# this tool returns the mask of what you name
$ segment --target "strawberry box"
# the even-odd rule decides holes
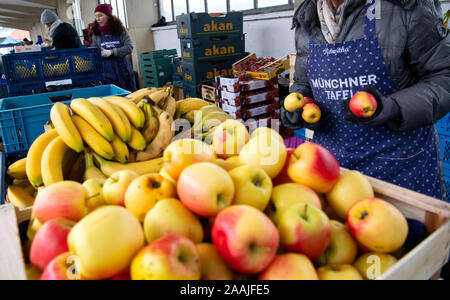
[[[279,101],[279,92],[278,85],[265,89],[259,90],[246,93],[232,93],[222,90],[221,99],[228,104],[234,106],[247,106],[255,104],[266,101],[272,99]]]
[[[280,106],[279,101],[272,99],[272,100],[248,107],[240,107],[232,106],[226,103],[222,102],[222,109],[236,119],[242,119],[246,120],[254,117],[263,115],[269,113],[280,113]]]
[[[278,79],[274,78],[270,80],[251,80],[247,81],[247,80],[243,81],[236,78],[230,78],[220,77],[217,82],[220,87],[222,91],[233,93],[246,92],[266,88],[278,85]]]
[[[290,69],[290,60],[289,55],[275,60],[274,58],[258,58],[254,53],[233,64],[233,71],[234,77],[243,80],[247,78],[257,79],[264,80],[270,80],[277,77],[280,74]]]

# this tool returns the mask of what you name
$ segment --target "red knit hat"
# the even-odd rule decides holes
[[[113,7],[109,4],[101,4],[97,6],[94,13],[100,12],[105,14],[110,17],[112,16]]]

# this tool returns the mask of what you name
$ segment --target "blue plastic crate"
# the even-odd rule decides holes
[[[442,134],[450,136],[450,114],[447,115],[439,121],[437,122],[436,127],[439,134]]]
[[[0,100],[0,126],[5,152],[8,153],[25,150],[28,150],[34,140],[44,132],[44,125],[50,118],[50,111],[54,102],[70,103],[72,99],[81,98],[115,96],[125,96],[130,92],[112,85],[107,85],[95,87],[42,94],[29,96],[13,97]]]
[[[439,135],[440,143],[440,152],[441,158],[443,162],[444,168],[450,170],[450,134],[449,136],[447,135],[441,134]]]
[[[304,128],[299,130],[294,131],[295,137],[299,138],[303,140],[306,140],[306,131]]]
[[[445,201],[449,203],[450,203],[450,176],[445,176],[444,181],[444,186],[446,194],[446,196]]]
[[[8,95],[7,85],[2,83],[0,83],[0,99],[7,97]]]
[[[104,80],[103,67],[100,48],[81,48],[79,49],[73,49],[10,54],[2,56],[6,77],[9,96],[16,96],[39,93],[48,87],[53,85],[62,86],[69,88],[74,88],[88,84],[100,82]]]

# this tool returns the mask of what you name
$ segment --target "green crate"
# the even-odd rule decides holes
[[[172,49],[168,50],[164,49],[165,50],[158,50],[150,52],[146,52],[141,54],[141,58],[148,59],[152,59],[169,58],[177,56],[177,51],[176,49]]]
[[[245,52],[245,35],[227,35],[220,37],[207,37],[191,39],[181,39],[180,44],[183,62],[188,61],[192,62],[203,61],[221,60],[227,58],[242,57]]]
[[[172,76],[171,74],[162,76],[160,76],[161,73],[158,74],[153,72],[146,72],[142,74],[144,83],[144,87],[161,87],[165,86],[167,82],[172,82]]]
[[[223,14],[219,14],[195,13],[183,14],[176,17],[177,27],[177,32],[180,39],[192,38],[208,36],[215,36],[227,34],[234,34],[239,35],[243,34],[243,12],[231,12],[225,15]]]

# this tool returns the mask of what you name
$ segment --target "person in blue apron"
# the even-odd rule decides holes
[[[334,154],[342,166],[438,199],[444,199],[443,178],[439,149],[439,142],[434,124],[450,112],[450,37],[442,25],[442,18],[439,5],[431,1],[407,0],[307,0],[297,9],[294,20],[297,53],[295,81],[290,90],[313,98],[322,108],[323,116],[320,124],[314,126],[314,136],[313,141],[324,146]],[[349,101],[358,91],[366,91],[373,95],[379,104],[376,114],[368,119],[361,119],[349,112]],[[282,122],[287,127],[295,130],[310,126],[301,119],[301,109],[293,113],[282,110]]]
[[[130,60],[130,56],[134,48],[132,40],[120,19],[113,15],[111,4],[101,4],[96,7],[95,12],[96,21],[92,25],[92,47],[96,47],[101,48],[106,84],[114,84],[131,92],[136,91],[136,81],[132,65]]]

